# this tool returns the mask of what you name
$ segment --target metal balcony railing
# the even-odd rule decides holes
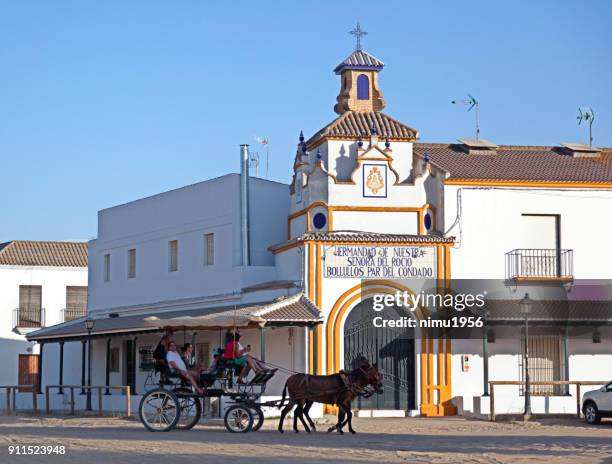
[[[16,328],[35,328],[44,327],[45,323],[45,309],[40,307],[33,306],[17,307],[13,311],[13,326]]]
[[[573,250],[565,249],[516,249],[506,253],[505,257],[506,263],[506,279],[526,280],[549,279],[573,279]]]
[[[88,310],[84,307],[69,307],[61,310],[62,314],[62,322],[66,322],[86,316]]]

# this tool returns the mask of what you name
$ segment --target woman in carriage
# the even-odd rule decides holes
[[[232,332],[228,330],[226,334],[226,344],[223,356],[224,360],[230,360],[237,366],[242,367],[237,383],[241,384],[246,383],[246,378],[251,369],[257,374],[266,370],[265,366],[258,360],[248,354],[251,349],[250,344],[244,349],[240,343],[241,334],[237,331]]]

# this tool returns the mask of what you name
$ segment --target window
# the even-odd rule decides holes
[[[173,272],[178,270],[178,242],[177,240],[173,240],[169,242],[169,272]]]
[[[136,276],[136,249],[129,249],[128,252],[128,278],[135,278]]]
[[[214,233],[209,233],[204,235],[204,265],[209,266],[214,264]]]
[[[153,350],[152,346],[141,346],[139,351],[140,359],[140,370],[148,370],[150,365],[153,365],[155,361],[153,357]]]
[[[66,286],[66,307],[64,311],[64,322],[76,319],[85,316],[87,312],[87,286]]]
[[[364,74],[360,74],[357,79],[357,100],[369,100],[369,78]]]
[[[530,382],[542,382],[566,380],[563,367],[564,361],[562,355],[562,340],[559,334],[529,335],[529,372]],[[535,396],[547,396],[554,395],[558,396],[563,394],[564,389],[564,385],[531,385],[531,394]],[[523,333],[521,344],[521,364],[520,368],[521,382],[523,382],[525,377],[525,368],[524,364],[525,356],[525,338]],[[524,387],[522,384],[519,391],[524,395]]]
[[[120,368],[119,369],[120,363],[120,348],[118,347],[113,347],[115,348],[111,348],[110,352],[109,367],[109,371],[112,372],[119,372]]]
[[[206,343],[195,343],[195,361],[204,365],[205,366],[210,366],[210,345],[207,341]]]
[[[16,327],[42,327],[43,323],[42,316],[42,287],[37,285],[19,285],[19,306],[17,313]]]
[[[105,254],[104,257],[104,279],[105,283],[110,281],[110,258],[111,258],[110,254]]]

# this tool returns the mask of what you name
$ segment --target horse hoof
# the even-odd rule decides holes
[[[356,431],[352,430],[349,432],[352,434],[356,434]]]
[[[299,434],[299,430],[298,430],[293,431],[297,434],[298,432]]]
[[[279,434],[280,432],[281,434],[285,432],[283,430],[279,430]]]

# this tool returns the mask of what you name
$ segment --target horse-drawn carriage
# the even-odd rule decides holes
[[[242,384],[237,381],[237,366],[230,361],[220,358],[214,372],[201,374],[198,383],[203,390],[202,394],[196,393],[177,373],[173,373],[164,363],[156,365],[157,360],[140,367],[148,371],[145,386],[149,388],[139,404],[139,416],[144,426],[151,431],[168,431],[173,429],[188,430],[198,423],[202,414],[202,401],[206,398],[229,397],[231,406],[225,411],[224,420],[227,431],[242,433],[259,430],[265,421],[262,407],[269,404],[258,401],[265,391],[267,382],[274,376],[274,372],[268,371],[257,374],[247,383]],[[218,350],[220,354],[224,350]]]
[[[239,368],[231,359],[222,359],[223,349],[218,349],[219,354],[214,371],[200,375],[197,383],[203,392],[199,394],[177,374],[172,372],[165,362],[157,366],[154,361],[140,368],[149,371],[145,385],[148,389],[139,405],[139,417],[149,431],[168,431],[174,428],[185,430],[192,428],[199,422],[202,414],[202,403],[205,398],[229,398],[230,405],[224,412],[224,422],[227,430],[236,434],[259,430],[264,422],[263,406],[282,408],[279,425],[280,433],[286,415],[295,407],[293,428],[297,432],[297,419],[301,420],[305,430],[310,431],[304,417],[314,429],[314,423],[307,413],[314,402],[334,404],[339,408],[338,423],[329,429],[342,433],[342,427],[348,423],[349,429],[354,434],[351,424],[351,401],[358,396],[368,396],[382,391],[381,377],[375,364],[371,365],[364,357],[360,359],[357,366],[349,372],[342,372],[330,375],[313,375],[297,373],[280,368],[291,376],[286,381],[281,400],[260,402],[268,381],[274,376],[276,369],[262,371],[245,383],[238,382]],[[179,317],[162,320],[156,317],[144,319],[147,323],[160,329],[187,330],[215,330],[262,327],[266,321],[258,316],[225,312],[197,317]]]

